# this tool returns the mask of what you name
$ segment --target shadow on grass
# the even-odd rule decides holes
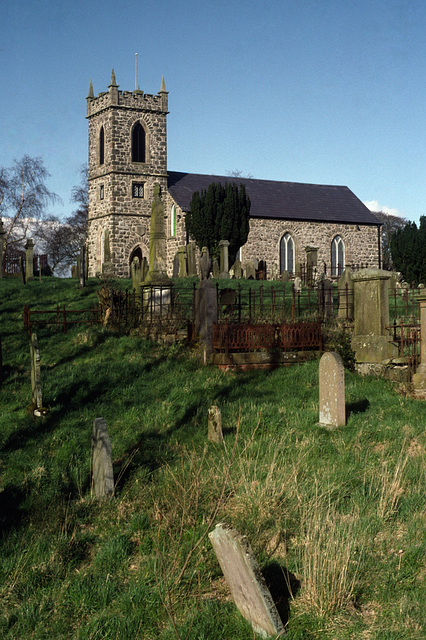
[[[362,413],[366,412],[369,407],[370,407],[370,403],[368,399],[364,398],[364,399],[354,402],[346,404],[346,414],[347,420],[351,414],[355,414]]]
[[[7,533],[13,528],[19,527],[23,518],[24,514],[21,506],[26,496],[23,490],[13,485],[8,485],[0,493],[0,538]]]
[[[290,602],[296,595],[300,588],[300,581],[285,567],[276,562],[273,562],[265,567],[262,571],[266,584],[270,591],[271,595],[284,626],[288,623],[290,612]]]

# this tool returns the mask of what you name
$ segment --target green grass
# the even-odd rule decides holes
[[[61,304],[77,309],[95,303],[99,281],[90,281],[83,291],[75,281],[48,278],[23,285],[17,280],[0,280],[3,381],[0,390],[0,637],[7,639],[175,639],[244,640],[254,638],[251,628],[234,607],[207,536],[218,521],[226,521],[248,537],[274,592],[279,594],[289,640],[324,639],[420,640],[425,637],[425,489],[426,463],[425,404],[398,394],[393,383],[346,372],[347,426],[331,433],[318,427],[318,362],[276,370],[231,375],[203,366],[183,347],[166,347],[98,327],[75,326],[65,334],[58,328],[38,330],[42,369],[43,402],[50,410],[45,418],[35,418],[26,410],[31,400],[28,336],[22,328],[22,307],[46,309]],[[106,419],[113,449],[116,498],[99,504],[90,497],[90,441],[93,419],[100,416]],[[207,443],[207,409],[215,402],[221,408],[226,443],[222,448]]]

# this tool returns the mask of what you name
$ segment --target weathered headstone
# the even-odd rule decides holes
[[[176,252],[173,259],[173,264],[172,277],[175,279],[179,277],[179,256],[178,252]]]
[[[45,411],[43,407],[41,381],[41,376],[40,353],[39,351],[37,335],[33,333],[30,338],[30,353],[31,375],[32,399],[31,405],[33,410],[34,415],[39,416],[43,415]]]
[[[254,280],[256,276],[256,272],[254,262],[252,261],[246,261],[244,267],[244,275],[246,279],[252,279]]]
[[[266,637],[284,633],[284,627],[270,592],[263,577],[249,542],[246,538],[225,524],[219,523],[209,534],[209,538],[229,587],[236,606],[245,619],[251,623],[254,632]]]
[[[92,460],[92,493],[96,498],[111,497],[114,495],[114,481],[112,461],[112,449],[105,419],[100,417],[94,420],[93,425],[91,442]]]
[[[288,282],[290,278],[290,275],[288,270],[284,270],[281,274],[281,280],[284,282]]]
[[[241,279],[242,277],[242,268],[241,261],[238,259],[236,259],[233,266],[234,276],[237,279]]]
[[[323,277],[318,283],[319,290],[320,296],[320,308],[322,312],[323,317],[327,318],[331,318],[333,315],[333,287],[332,282],[329,278]]]
[[[181,278],[186,278],[188,274],[187,273],[187,250],[186,246],[181,246],[178,250],[179,270],[178,277]]]
[[[141,268],[139,256],[135,256],[132,261],[130,267],[132,282],[132,289],[136,290],[138,294],[140,290],[140,284],[142,279],[141,274]]]
[[[103,244],[102,267],[102,275],[112,275],[113,271],[113,266],[110,245],[110,233],[109,229],[105,229],[103,237]]]
[[[297,275],[294,279],[293,286],[294,284],[294,289],[296,293],[300,293],[302,289],[302,281],[300,277],[298,276]]]
[[[380,364],[385,360],[398,356],[398,349],[396,345],[389,341],[389,334],[387,330],[389,323],[389,287],[390,273],[386,271],[367,268],[353,274],[354,290],[354,330],[351,345],[355,352],[356,362],[363,365]]]
[[[196,253],[196,245],[193,243],[189,243],[186,248],[187,250],[187,262],[188,276],[190,277],[197,276]]]
[[[203,280],[210,278],[211,263],[208,248],[206,247],[202,247],[200,259],[199,263],[200,271],[200,279]]]
[[[222,418],[220,408],[216,405],[212,405],[208,411],[208,440],[213,443],[218,444],[222,444],[224,440],[223,438],[222,425]]]
[[[161,284],[169,282],[166,270],[167,259],[164,205],[160,196],[161,189],[159,183],[156,183],[154,187],[154,197],[151,209],[150,240],[149,271],[145,280],[148,283],[155,283]]]
[[[338,314],[338,318],[350,319],[354,317],[354,287],[352,273],[350,268],[346,267],[338,280],[338,297],[339,301]]]
[[[207,363],[213,350],[213,323],[217,323],[218,314],[216,289],[210,279],[200,280],[200,284],[195,294],[195,329],[196,333],[200,338],[204,345],[204,362]]]
[[[219,263],[217,259],[217,257],[213,257],[212,260],[212,274],[213,278],[218,278],[219,276]]]
[[[81,245],[80,256],[80,287],[83,288],[85,287],[86,279],[86,249],[85,245]]]
[[[420,356],[420,363],[415,373],[412,377],[413,386],[417,394],[426,398],[426,294],[422,291],[418,297],[418,301],[420,309],[420,326],[421,336],[420,347],[421,351]]]
[[[327,352],[321,358],[319,366],[319,424],[332,429],[346,424],[345,387],[345,378],[343,361],[340,355],[335,352]]]
[[[34,243],[32,239],[28,239],[25,245],[26,253],[26,281],[33,279],[34,275],[33,267],[34,253]]]
[[[149,267],[147,258],[145,256],[142,258],[141,269],[141,282],[143,282],[145,281],[149,271]]]
[[[71,268],[71,278],[75,279],[79,278],[78,273],[78,269],[77,265],[72,265]]]
[[[219,276],[221,279],[225,279],[229,278],[229,266],[228,249],[230,244],[228,240],[222,240],[219,242],[220,258],[220,271]]]

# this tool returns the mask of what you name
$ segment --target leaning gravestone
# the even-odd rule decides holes
[[[319,423],[331,430],[336,427],[343,426],[346,424],[345,388],[344,365],[341,357],[337,352],[327,352],[321,358],[319,366]]]
[[[96,498],[111,497],[114,495],[114,481],[112,461],[112,449],[106,423],[104,418],[96,418],[93,423],[91,443],[92,459],[92,493]]]
[[[45,411],[43,408],[42,396],[41,379],[40,353],[39,350],[37,336],[36,334],[31,334],[30,343],[31,376],[32,396],[32,401],[31,405],[35,416],[39,416],[44,415]]]
[[[221,411],[217,405],[212,405],[208,411],[208,440],[213,443],[218,444],[222,444],[224,440],[223,437],[222,426],[222,422]]]
[[[265,637],[284,633],[284,627],[269,590],[266,584],[247,538],[243,536],[226,525],[222,523],[217,525],[213,531],[209,533],[209,538],[230,589],[235,604],[244,618],[250,622],[255,632]]]

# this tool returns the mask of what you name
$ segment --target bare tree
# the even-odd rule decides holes
[[[383,269],[388,270],[392,270],[393,268],[391,249],[391,239],[396,230],[403,229],[408,222],[407,219],[386,213],[382,211],[383,212],[374,212],[374,214],[382,223],[382,229],[381,233],[382,237],[382,259]]]
[[[80,172],[81,178],[80,183],[72,188],[71,201],[78,205],[77,209],[62,222],[55,216],[51,216],[44,226],[40,229],[38,236],[43,242],[46,251],[49,257],[49,264],[53,272],[63,273],[74,264],[76,264],[78,256],[82,246],[86,241],[87,229],[88,207],[88,172],[87,165],[83,165]]]
[[[48,205],[59,201],[60,199],[56,194],[49,190],[45,183],[50,175],[44,166],[43,160],[39,157],[33,158],[25,154],[20,160],[14,160],[12,167],[0,169],[0,215],[5,218],[5,246],[20,246],[29,235],[36,235],[45,216]]]

